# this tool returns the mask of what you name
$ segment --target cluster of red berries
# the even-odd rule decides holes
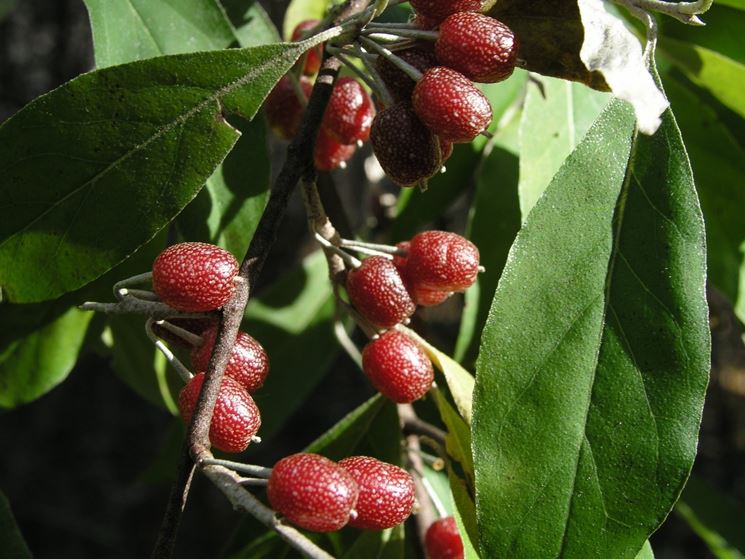
[[[360,82],[350,77],[341,77],[336,81],[317,136],[314,151],[314,164],[320,170],[331,170],[337,168],[352,157],[358,144],[368,140],[375,111],[372,99]],[[312,89],[312,82],[310,77],[317,73],[320,67],[323,47],[319,46],[306,52],[302,70],[302,75],[298,77],[293,73],[283,76],[267,97],[264,107],[267,120],[274,134],[289,141],[297,135],[305,105]],[[306,20],[297,25],[292,35],[292,41],[300,40],[304,33],[314,28],[320,22],[317,20]]]
[[[161,301],[180,311],[198,313],[217,309],[226,304],[232,295],[239,269],[238,263],[232,254],[217,246],[204,243],[186,242],[167,247],[154,261],[152,273],[153,290]],[[210,426],[210,441],[213,446],[225,452],[236,453],[244,450],[256,434],[261,424],[260,412],[251,395],[263,385],[269,370],[269,359],[262,346],[246,332],[239,331],[227,364]],[[191,365],[196,373],[182,390],[178,400],[180,412],[185,422],[190,423],[201,390],[217,336],[217,325],[211,321],[181,324],[191,332],[201,336],[201,342],[191,348]]]
[[[392,328],[410,317],[418,305],[429,306],[441,303],[454,292],[464,291],[474,283],[479,271],[479,252],[475,245],[460,235],[443,231],[425,231],[414,236],[410,241],[398,244],[393,260],[381,255],[368,257],[356,268],[349,271],[346,280],[346,288],[350,301],[360,315],[376,327],[389,330],[370,342],[363,350],[363,368],[373,385],[385,396],[398,403],[408,403],[423,397],[432,385],[434,373],[430,360],[418,345],[406,335]]]
[[[268,481],[267,494],[271,506],[291,523],[305,529],[318,532],[328,532],[337,530],[348,524],[361,529],[381,530],[395,526],[404,521],[412,512],[415,488],[412,476],[403,469],[367,456],[357,456],[349,457],[337,463],[317,454],[301,453],[285,457],[275,464]]]
[[[426,29],[438,29],[438,37],[433,46],[424,40],[394,53],[398,58],[420,73],[422,77],[416,82],[389,58],[379,56],[377,68],[394,100],[393,104],[380,111],[373,122],[371,140],[375,154],[387,175],[401,186],[411,186],[422,183],[437,173],[452,152],[453,144],[470,142],[487,128],[493,116],[489,100],[474,86],[473,82],[492,83],[503,80],[511,75],[517,61],[518,43],[512,31],[502,22],[478,12],[481,7],[481,0],[418,0],[411,3],[417,11],[416,23]]]

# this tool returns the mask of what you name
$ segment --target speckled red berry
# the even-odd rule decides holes
[[[319,71],[323,54],[323,43],[307,51],[305,58],[305,63],[303,69],[303,73],[307,75],[313,75]],[[321,21],[314,19],[300,22],[295,28],[291,36],[291,41],[299,41],[307,37],[305,32],[309,31],[315,27]]]
[[[440,519],[432,523],[428,529],[425,536],[425,548],[428,559],[463,559],[464,555],[464,551],[462,542],[455,519],[451,516]]]
[[[421,122],[410,104],[401,102],[384,109],[378,113],[374,119],[370,138],[374,154],[384,171],[394,182],[403,187],[414,186],[434,176],[441,168],[440,143],[434,133]]]
[[[481,9],[481,0],[411,0],[411,4],[418,14],[421,14],[430,20],[441,21],[451,14],[459,12],[479,12]]]
[[[429,359],[416,343],[404,334],[396,330],[390,330],[366,345],[362,352],[363,369],[376,389],[388,398],[398,403],[408,403],[422,398],[431,387],[434,377],[433,367]]]
[[[428,307],[438,305],[445,301],[453,292],[429,289],[415,284],[409,279],[407,271],[408,253],[410,245],[409,241],[397,243],[396,247],[403,254],[398,254],[394,255],[393,262],[402,278],[412,298],[417,305]]]
[[[262,346],[253,338],[245,332],[239,331],[236,341],[231,352],[230,358],[224,373],[239,382],[249,393],[253,393],[263,385],[269,370],[269,359]],[[191,354],[192,366],[194,370],[206,370],[216,341],[217,327],[212,327],[202,334],[203,341],[201,345],[192,349]]]
[[[410,103],[412,93],[416,82],[402,70],[396,66],[383,56],[379,56],[376,62],[376,67],[389,92],[395,100]],[[417,45],[408,49],[396,51],[395,55],[418,70],[422,73],[431,68],[439,65],[433,50],[422,45]]]
[[[468,143],[487,128],[492,118],[492,110],[489,102],[482,92],[477,89],[470,80],[458,72],[447,67],[439,66],[427,70],[416,84],[412,97],[414,109],[423,123],[444,140],[455,143]]]
[[[375,112],[374,106],[368,93],[356,79],[349,77],[340,77],[336,82],[322,120],[322,126],[330,136],[334,138],[341,144],[352,144],[358,141],[367,141]]]
[[[408,279],[418,287],[443,291],[463,291],[472,285],[476,280],[479,270],[479,251],[475,245],[463,237],[454,233],[442,231],[425,231],[414,236],[410,242],[408,260],[406,264],[406,274]]]
[[[322,127],[317,134],[314,150],[314,164],[317,169],[323,171],[330,171],[339,167],[353,156],[356,150],[356,144],[341,144]]]
[[[494,18],[477,13],[462,12],[452,14],[439,25],[439,37],[435,43],[435,53],[441,65],[449,67],[461,73],[473,81],[484,83],[494,83],[505,79],[512,74],[517,59],[518,47],[517,39],[509,27]]]
[[[415,486],[412,476],[402,468],[367,456],[354,456],[340,460],[339,465],[350,473],[359,487],[359,495],[355,509],[358,515],[348,523],[355,528],[381,530],[395,526],[406,520],[411,515],[415,494]]]
[[[230,377],[224,377],[222,382],[210,425],[209,436],[211,444],[217,449],[230,453],[237,453],[245,450],[252,438],[257,432],[261,424],[260,413],[255,403],[244,387]],[[205,373],[199,373],[192,378],[179,394],[178,403],[181,416],[186,424],[190,423],[205,377]]]
[[[231,253],[215,245],[196,242],[188,242],[169,246],[154,261],[152,272],[152,285],[154,291],[161,301],[180,311],[189,312],[203,312],[221,308],[230,298],[234,289],[234,281],[239,269],[237,260]]]
[[[373,324],[383,328],[390,328],[412,315],[416,308],[394,264],[388,259],[382,256],[373,256],[363,260],[361,266],[348,272],[346,287],[350,300],[359,313]]]
[[[292,140],[297,134],[302,117],[304,108],[300,101],[296,90],[289,76],[285,75],[278,82],[267,97],[263,107],[270,129],[278,136],[286,140]],[[312,84],[308,78],[304,76],[299,79],[300,87],[306,99],[311,95]]]
[[[291,523],[299,527],[316,532],[328,532],[340,529],[349,521],[351,513],[357,501],[359,489],[352,476],[336,463],[320,455],[309,453],[299,453],[285,457],[275,464],[268,482],[267,493],[271,506]]]

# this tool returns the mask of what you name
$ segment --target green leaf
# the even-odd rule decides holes
[[[9,15],[16,6],[17,0],[0,0],[0,23],[7,16]]]
[[[14,517],[8,500],[4,494],[0,490],[0,542],[2,542],[3,557],[6,559],[32,559],[32,555],[25,542]]]
[[[169,54],[226,49],[235,39],[231,25],[215,0],[84,0],[90,16],[96,60],[98,68]]]
[[[673,115],[668,111],[658,132],[652,137],[636,135],[632,110],[618,101],[612,101],[553,180],[518,235],[499,284],[484,332],[477,366],[473,429],[481,552],[484,557],[634,557],[672,507],[692,466],[708,375],[710,342],[705,294],[704,231],[688,162]]]
[[[344,559],[397,559],[403,557],[404,547],[404,525],[400,524],[392,528],[377,531],[367,530],[363,531],[359,536],[355,542],[346,552],[343,556]]]
[[[270,373],[263,388],[255,394],[255,399],[262,411],[262,426],[260,435],[266,439],[273,435],[297,409],[322,378],[337,355],[338,344],[333,333],[332,318],[335,311],[325,258],[320,250],[305,258],[301,268],[292,270],[250,301],[246,311],[244,329],[262,344],[270,357]]]
[[[24,318],[31,318],[35,321],[30,333],[11,342],[0,350],[0,408],[11,408],[34,400],[56,386],[66,378],[77,361],[78,353],[83,343],[86,331],[93,314],[73,308],[68,308],[56,318],[48,322],[50,314],[56,316],[60,309],[68,306],[62,302],[56,305],[3,305],[0,309],[1,322],[8,327],[23,328]]]
[[[654,559],[654,554],[651,546],[648,540],[646,540],[642,548],[637,555],[635,559]]]
[[[696,84],[706,89],[723,104],[745,118],[745,98],[742,94],[742,85],[745,81],[745,65],[731,58],[710,49],[667,37],[662,37],[659,43],[660,52],[682,71],[690,79]]]
[[[448,468],[448,477],[452,493],[452,497],[455,504],[454,510],[454,514],[464,547],[464,555],[465,559],[478,559],[479,555],[473,542],[478,542],[477,518],[475,506],[471,495],[468,490],[466,482],[455,473],[452,468]]]
[[[432,393],[441,418],[447,429],[445,441],[448,455],[459,464],[467,477],[470,484],[473,485],[474,475],[474,465],[471,447],[471,433],[468,426],[463,419],[450,405],[442,393],[435,388]]]
[[[233,150],[207,181],[206,186],[177,218],[177,225],[185,240],[207,242],[218,245],[233,253],[239,260],[243,256],[260,218],[267,200],[270,183],[270,160],[266,144],[266,127],[263,119],[256,119],[250,123],[243,121],[235,125],[242,133]]]
[[[332,4],[332,0],[291,0],[288,5],[284,15],[283,30],[283,34],[286,40],[289,40],[296,25],[303,21],[313,19],[322,20],[326,13],[327,8]]]
[[[716,3],[719,4],[735,8],[741,10],[745,11],[745,0],[716,0]]]
[[[667,92],[681,129],[692,165],[695,170],[696,184],[699,194],[706,224],[708,279],[731,300],[740,319],[745,322],[745,281],[745,222],[742,218],[742,209],[745,205],[745,149],[736,141],[713,109],[694,93],[677,81],[671,78],[666,81]]]
[[[520,58],[526,61],[528,71],[584,83],[600,91],[608,89],[602,76],[597,72],[589,72],[579,57],[584,38],[584,31],[576,1],[558,0],[489,0],[483,5],[489,15],[502,21],[512,29],[520,43]]]
[[[518,194],[518,125],[521,117],[519,111],[495,136],[492,144],[477,170],[477,187],[469,218],[467,237],[479,248],[481,264],[485,266],[485,271],[479,274],[476,283],[465,292],[465,303],[454,355],[455,359],[471,367],[475,360],[482,331],[495,290],[510,248],[521,224]]]
[[[745,559],[745,536],[741,528],[745,523],[745,510],[741,503],[722,493],[699,478],[692,476],[689,480],[680,499],[676,505],[675,510],[703,540],[715,556],[719,559]]]
[[[282,42],[278,31],[262,6],[256,0],[222,0],[222,4],[230,20],[235,27],[234,32],[241,47],[247,47]]]
[[[593,122],[611,99],[609,94],[598,92],[579,84],[547,77],[536,77],[540,85],[535,81],[529,84],[520,126],[519,192],[521,213],[523,221],[569,154],[576,148]]]
[[[170,56],[116,66],[85,74],[34,101],[0,126],[0,272],[0,285],[9,301],[32,302],[53,298],[90,282],[120,262],[167,224],[195,195],[235,143],[239,133],[222,118],[223,112],[237,112],[250,119],[255,115],[268,91],[306,48],[334,34],[336,30],[305,43],[272,45],[247,49]],[[45,273],[38,273],[39,263],[44,263]]]

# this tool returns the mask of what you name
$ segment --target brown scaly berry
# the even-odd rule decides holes
[[[336,463],[320,455],[309,453],[299,453],[285,457],[275,464],[268,482],[267,495],[271,506],[291,523],[301,528],[317,532],[328,532],[338,530],[347,524],[357,501],[359,489],[352,476]]]
[[[365,141],[369,138],[370,130],[375,113],[375,109],[369,94],[356,79],[349,77],[341,77],[336,82],[333,90],[321,124],[328,134],[334,138],[341,144],[352,144],[358,141]]]
[[[396,244],[398,250],[407,255],[399,254],[394,256],[393,262],[402,278],[412,298],[417,305],[426,307],[439,305],[452,295],[452,292],[446,291],[429,289],[416,285],[410,280],[406,269],[408,260],[408,254],[410,242],[407,241]]]
[[[373,256],[363,260],[359,267],[349,271],[346,281],[346,289],[353,305],[360,314],[374,325],[384,328],[390,328],[412,315],[416,307],[408,292],[402,279],[393,263],[388,259],[382,256]]]
[[[223,377],[218,397],[210,424],[209,437],[212,446],[225,452],[232,453],[239,453],[246,449],[252,438],[257,432],[261,424],[260,413],[255,403],[244,387],[230,377]],[[178,405],[182,417],[187,426],[190,422],[205,378],[205,373],[199,373],[192,378],[179,394]]]
[[[278,82],[269,94],[264,104],[264,110],[269,127],[278,136],[286,140],[292,140],[297,134],[302,117],[304,108],[299,99],[290,77],[285,75]],[[311,81],[303,75],[299,81],[300,86],[306,99],[310,96],[313,87]]]
[[[152,272],[152,285],[154,291],[161,301],[177,310],[187,312],[204,312],[221,308],[230,298],[234,289],[234,281],[239,269],[237,260],[231,253],[215,245],[197,242],[186,242],[167,247],[154,261]]]
[[[435,290],[446,291],[463,291],[472,285],[476,280],[479,270],[479,252],[477,247],[468,240],[461,236],[450,232],[432,230],[423,232],[416,235],[410,240],[408,259],[406,263],[406,270],[407,278],[418,287]]]
[[[390,330],[366,345],[362,353],[363,369],[375,388],[385,396],[397,403],[410,403],[423,397],[431,387],[434,379],[434,371],[430,360],[414,341],[404,334],[396,330]]]
[[[269,359],[263,347],[253,338],[245,332],[239,331],[224,373],[239,382],[249,393],[253,393],[263,385],[269,370]],[[194,370],[206,370],[215,344],[218,329],[214,327],[205,331],[202,335],[203,341],[201,345],[193,348],[191,352],[191,362]]]
[[[414,186],[425,181],[437,173],[442,167],[439,140],[431,130],[425,126],[415,113],[410,104],[401,102],[386,108],[379,112],[373,122],[370,140],[375,156],[385,172],[394,182],[403,187]]]
[[[341,144],[327,132],[325,128],[320,128],[316,140],[314,148],[314,164],[317,169],[323,171],[330,171],[340,166],[354,155],[356,148],[356,144]]]
[[[380,530],[390,528],[399,524],[406,520],[412,512],[415,494],[415,486],[412,476],[402,468],[367,456],[354,456],[340,460],[339,465],[351,474],[359,488],[359,495],[355,509],[358,515],[348,523],[352,526],[363,529]]]
[[[306,75],[313,75],[317,73],[320,68],[323,54],[323,43],[307,51],[303,72]],[[291,36],[291,40],[295,42],[303,39],[303,33],[314,28],[320,21],[315,19],[303,21],[297,24]]]
[[[457,525],[455,520],[451,515],[440,519],[432,523],[425,534],[425,548],[428,559],[464,559],[464,550],[462,540],[458,531]]]
[[[512,74],[517,60],[518,44],[516,37],[509,27],[494,18],[477,13],[462,12],[451,15],[440,24],[439,37],[435,43],[435,53],[441,65],[449,67],[461,73],[473,81],[484,83],[494,83],[505,79]]]
[[[383,81],[394,100],[410,103],[416,81],[382,55],[377,57],[376,67]],[[439,65],[433,50],[420,44],[407,49],[396,51],[395,55],[418,70],[423,73],[428,69]]]
[[[488,99],[473,84],[470,80],[458,72],[447,67],[439,66],[427,70],[416,84],[412,97],[414,109],[423,123],[444,140],[455,143],[468,143],[487,128],[492,118],[492,110]]]
[[[453,13],[462,12],[479,12],[481,9],[481,0],[411,0],[411,4],[418,14],[423,15],[429,20],[441,21]]]

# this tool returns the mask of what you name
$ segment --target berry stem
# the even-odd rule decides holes
[[[254,477],[258,477],[267,479],[270,477],[272,469],[264,467],[229,460],[210,458],[205,458],[198,463],[202,466],[216,465],[224,467],[234,471],[250,475]]]
[[[388,49],[369,39],[361,35],[358,39],[359,43],[369,52],[370,49],[374,50],[404,72],[415,81],[417,81],[422,78],[422,73],[416,68],[403,60]]]
[[[178,311],[167,305],[161,302],[153,301],[145,301],[132,296],[127,291],[122,299],[116,303],[85,302],[78,306],[78,309],[99,312],[105,314],[139,314],[149,316],[157,320],[172,318],[202,318],[215,316],[215,313],[189,313]]]
[[[351,239],[341,239],[340,246],[344,248],[349,248],[356,249],[360,248],[373,250],[383,254],[392,255],[405,255],[405,252],[400,250],[395,246],[373,243]]]
[[[314,235],[316,239],[322,246],[326,250],[340,257],[349,268],[358,268],[361,264],[360,260],[346,252],[340,249],[340,248],[323,237],[320,233],[316,232]]]
[[[365,68],[377,85],[381,98],[381,100],[385,106],[389,106],[393,104],[393,98],[386,85],[375,66],[370,60],[370,55],[364,52],[358,43],[354,43],[354,48],[357,56],[362,62]]]
[[[120,288],[118,293],[120,300],[128,295],[146,301],[159,301],[159,299],[155,293],[148,290],[125,288]]]
[[[152,328],[154,321],[152,318],[148,318],[145,324],[145,330],[148,337],[160,352],[164,355],[166,359],[174,368],[184,383],[188,383],[193,376],[190,370],[186,367],[183,364],[158,337],[157,337]]]
[[[379,27],[373,24],[366,27],[361,33],[364,36],[387,35],[391,36],[435,41],[439,38],[439,33],[436,31],[431,31],[419,29],[392,27]]]
[[[114,284],[113,288],[114,296],[120,299],[119,295],[118,295],[121,289],[132,285],[137,285],[145,283],[148,283],[152,281],[152,272],[148,272],[139,274],[122,280]]]
[[[160,320],[155,323],[182,339],[192,346],[196,347],[201,345],[203,341],[202,337],[187,330],[179,327],[165,320]]]
[[[243,477],[245,478],[240,478],[239,483],[243,486],[266,487],[268,483],[268,479],[258,478],[251,478]]]
[[[361,70],[344,54],[341,49],[336,48],[329,45],[327,48],[340,60],[345,64],[345,66],[364,82],[377,95],[383,99],[388,95],[387,89],[384,91],[380,84],[375,81],[372,77]]]
[[[350,337],[345,326],[343,321],[337,311],[337,316],[334,323],[334,333],[339,343],[348,355],[361,369],[362,367],[362,357],[361,353]],[[337,310],[339,307],[337,304]]]

